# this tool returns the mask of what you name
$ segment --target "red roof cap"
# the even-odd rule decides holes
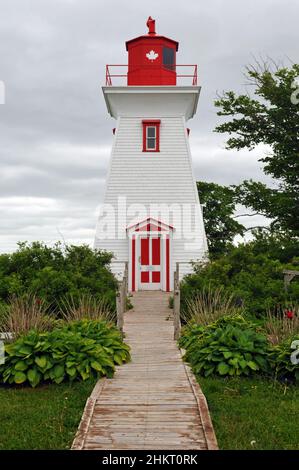
[[[146,40],[151,39],[149,40],[158,39],[163,39],[175,44],[176,50],[177,52],[178,50],[179,43],[178,42],[166,37],[161,35],[157,35],[155,29],[155,20],[150,17],[149,17],[146,24],[149,30],[147,35],[143,35],[132,39],[127,41],[126,42],[126,49],[128,52],[128,45],[134,42],[136,42],[142,40]]]

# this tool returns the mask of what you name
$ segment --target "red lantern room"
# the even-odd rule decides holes
[[[155,29],[155,20],[150,17],[147,19],[148,34],[133,39],[126,42],[126,48],[128,52],[128,65],[127,84],[136,86],[157,85],[176,85],[177,74],[176,73],[176,53],[178,50],[178,42],[163,36],[157,35]]]

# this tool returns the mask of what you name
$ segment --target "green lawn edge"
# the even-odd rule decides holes
[[[44,385],[34,389],[30,387],[0,387],[0,413],[1,419],[0,450],[51,450],[70,449],[73,440],[83,412],[85,404],[97,380],[93,379],[86,381],[68,383]]]
[[[275,381],[261,377],[253,378],[244,378],[196,377],[207,399],[211,417],[218,442],[219,448],[223,450],[299,450],[299,388],[295,386],[287,386]]]

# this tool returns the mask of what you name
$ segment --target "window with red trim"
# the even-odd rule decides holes
[[[160,150],[159,145],[160,147],[160,120],[144,120],[142,121],[143,129],[143,152],[159,152]]]

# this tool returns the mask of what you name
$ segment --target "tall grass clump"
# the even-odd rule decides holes
[[[68,322],[72,321],[76,321],[84,319],[93,320],[98,320],[116,323],[116,313],[112,310],[107,301],[103,299],[99,299],[95,297],[90,294],[82,294],[76,299],[72,296],[68,296],[63,299],[60,304],[60,312],[64,320]]]
[[[286,308],[280,306],[275,312],[268,310],[266,316],[266,320],[264,326],[264,328],[268,336],[270,342],[275,345],[283,342],[299,334],[299,305],[293,305]]]
[[[33,294],[26,294],[20,297],[14,296],[11,297],[6,307],[2,309],[0,325],[0,333],[10,333],[13,340],[27,333],[31,330],[34,330],[40,332],[48,331],[52,329],[55,323],[55,317],[51,317],[47,314],[48,306],[44,300],[39,298]]]
[[[241,311],[240,307],[237,307],[235,302],[234,295],[225,292],[223,288],[212,289],[210,286],[205,288],[200,292],[196,294],[193,298],[186,300],[186,306],[182,313],[182,319],[184,323],[195,323],[199,325],[207,325],[224,316],[232,316],[239,315]]]

